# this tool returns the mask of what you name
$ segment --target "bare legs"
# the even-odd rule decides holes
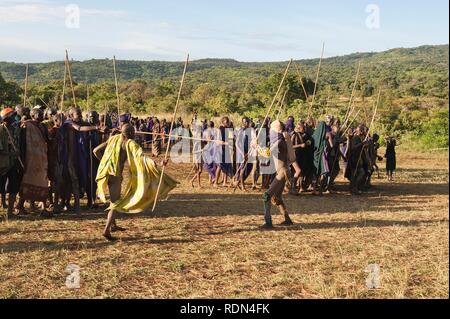
[[[115,226],[116,212],[115,210],[110,210],[108,214],[107,219],[106,225],[104,230],[103,235],[107,240],[112,241],[116,240],[116,238],[115,238],[111,235],[112,227],[114,226],[118,227],[117,226],[116,224]]]
[[[223,181],[222,186],[225,187],[227,186],[228,182],[228,176],[224,173],[220,167],[221,166],[218,166],[216,172],[216,178],[214,183],[214,187],[218,187],[219,182],[221,173],[222,173],[223,177]]]
[[[201,166],[195,168],[195,174],[192,178],[190,182],[191,182],[192,188],[196,188],[195,187],[194,183],[196,179],[197,181],[198,187],[201,188],[201,178],[202,170]]]
[[[257,189],[257,184],[259,177],[259,173],[258,169],[259,163],[257,162],[256,161],[253,165],[252,172],[251,170],[252,182],[252,189],[255,190]]]
[[[103,232],[103,235],[107,240],[112,241],[117,240],[111,234],[111,232],[118,231],[124,231],[125,229],[117,226],[116,222],[117,212],[113,208],[108,214],[105,228]],[[121,185],[122,179],[118,177],[110,176],[109,175],[108,186],[110,194],[110,199],[111,203],[113,203],[120,199],[121,193]]]
[[[387,171],[388,181],[392,182],[393,180],[393,171]]]

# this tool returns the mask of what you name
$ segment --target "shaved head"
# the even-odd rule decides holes
[[[134,139],[135,133],[135,129],[132,125],[128,124],[124,124],[121,129],[121,132],[124,137],[128,139]]]

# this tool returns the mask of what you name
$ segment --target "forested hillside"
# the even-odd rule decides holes
[[[448,45],[440,46],[426,46],[408,49],[396,49],[379,53],[357,53],[349,55],[324,59],[320,80],[323,85],[339,93],[344,93],[352,81],[355,66],[358,61],[362,61],[362,72],[364,84],[375,85],[381,81],[400,94],[417,96],[422,95],[430,95],[440,97],[447,97],[448,63]],[[257,81],[281,70],[284,66],[285,62],[269,63],[247,63],[226,59],[204,59],[190,62],[189,71],[194,83],[208,82],[218,85],[225,85],[233,83],[245,86],[246,81]],[[135,61],[123,61],[118,60],[117,64],[121,81],[145,80],[150,82],[180,76],[182,71],[183,62]],[[94,83],[113,80],[112,60],[103,60],[73,61],[72,70],[74,82]],[[64,71],[64,61],[57,62],[30,64],[29,69],[29,78],[31,82],[45,84],[55,80],[62,79]],[[0,72],[6,80],[11,81],[22,82],[25,76],[25,64],[0,62]],[[303,74],[313,79],[319,59],[296,61],[301,65]]]
[[[360,53],[323,59],[314,111],[317,116],[332,112],[341,116],[345,111],[355,77],[358,63],[361,62],[361,77],[357,86],[355,103],[361,107],[360,119],[367,122],[378,90],[382,89],[382,100],[378,122],[380,129],[389,132],[424,134],[429,121],[436,119],[444,129],[436,134],[445,135],[442,144],[448,144],[448,83],[449,49],[448,45],[401,48],[378,53]],[[262,114],[274,96],[287,62],[259,63],[246,63],[228,59],[207,59],[194,61],[189,64],[181,111],[187,115],[195,109],[204,116],[217,116],[223,114],[244,114],[252,116]],[[155,114],[171,111],[174,105],[184,62],[136,61],[117,60],[117,64],[122,110],[145,114]],[[116,109],[113,67],[111,58],[103,60],[73,61],[71,66],[78,106],[86,108],[87,86],[89,86],[89,107],[100,111]],[[283,90],[286,95],[283,115],[291,114],[304,117],[312,96],[319,59],[295,61]],[[64,61],[57,62],[29,64],[29,104],[47,104],[60,107],[64,73]],[[25,64],[0,62],[0,91],[0,104],[11,105],[18,103],[22,100],[25,72]],[[66,90],[65,107],[72,105],[69,85]],[[303,81],[308,98],[300,84],[300,75]]]

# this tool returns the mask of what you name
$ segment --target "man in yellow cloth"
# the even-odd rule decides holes
[[[103,235],[107,240],[112,241],[116,240],[110,232],[126,230],[117,226],[115,222],[117,212],[131,214],[135,214],[143,212],[152,205],[155,199],[161,172],[157,167],[154,161],[148,157],[144,156],[142,148],[134,141],[135,131],[134,127],[128,124],[124,124],[121,129],[121,133],[110,137],[107,142],[103,143],[93,150],[94,154],[100,161],[96,180],[98,187],[97,193],[100,200],[106,203],[106,191],[109,190],[110,200],[109,213]],[[169,176],[165,174],[163,178],[160,190],[160,198],[165,198],[171,190],[175,188],[178,182]],[[129,165],[129,178],[124,195],[121,197],[122,174],[126,160]],[[161,165],[166,166],[167,162],[163,161]]]

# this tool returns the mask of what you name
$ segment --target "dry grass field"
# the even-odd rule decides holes
[[[340,193],[318,198],[308,194],[295,197],[287,195],[287,203],[296,226],[288,228],[279,226],[273,231],[263,231],[258,228],[263,222],[261,192],[236,193],[220,188],[192,189],[185,180],[190,166],[169,164],[167,171],[182,183],[166,201],[159,204],[156,215],[121,216],[119,224],[127,228],[127,232],[119,234],[120,240],[114,243],[106,242],[100,234],[105,221],[105,213],[101,210],[84,212],[82,218],[76,218],[67,213],[50,220],[31,215],[0,223],[0,297],[9,298],[449,298],[449,179],[447,154],[412,154],[400,149],[398,159],[399,167],[395,182],[389,183],[384,179],[374,179],[375,188],[371,192],[360,197],[349,196],[341,177],[339,185]],[[81,268],[81,286],[78,290],[65,287],[65,267],[72,262]],[[368,289],[365,283],[367,265],[377,263],[380,268],[380,288]],[[282,222],[282,217],[275,214],[274,223]],[[203,185],[207,186],[206,173]]]

